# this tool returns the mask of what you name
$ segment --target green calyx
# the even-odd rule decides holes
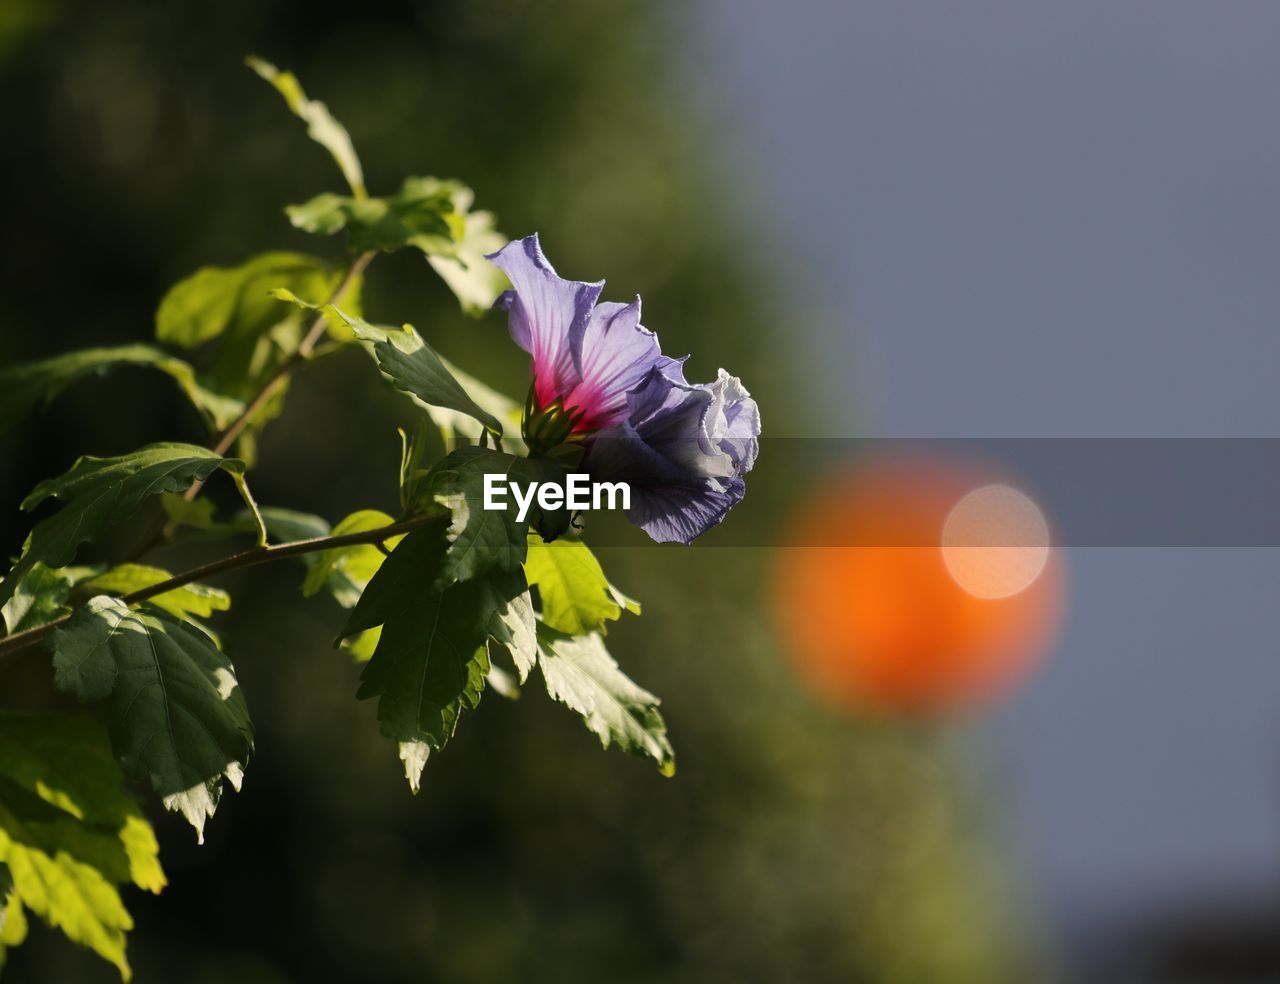
[[[534,385],[531,385],[526,403],[522,424],[522,434],[531,455],[541,455],[575,438],[575,429],[585,416],[585,412],[576,406],[564,407],[563,398],[558,398],[545,407],[539,407]]]

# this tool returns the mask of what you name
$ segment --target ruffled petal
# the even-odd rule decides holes
[[[571,392],[580,381],[574,350],[580,345],[594,306],[603,288],[603,282],[591,283],[571,281],[559,277],[541,250],[537,233],[513,242],[487,257],[507,275],[514,289],[503,294],[496,305],[509,311],[509,330],[514,341],[532,356],[536,393],[544,406]]]

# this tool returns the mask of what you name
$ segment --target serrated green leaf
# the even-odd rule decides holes
[[[94,717],[82,714],[39,714],[5,711],[0,712],[0,776],[87,826],[102,830],[118,843],[115,848],[99,845],[89,853],[81,852],[81,860],[93,861],[114,883],[130,882],[156,894],[167,884],[158,860],[158,844],[135,799],[122,788],[123,778],[113,756],[106,732]],[[90,846],[90,839],[82,836],[80,847]]]
[[[544,625],[539,628],[539,665],[550,696],[580,714],[589,730],[596,734],[606,749],[612,741],[629,754],[653,758],[664,775],[674,775],[674,753],[666,735],[666,726],[658,710],[659,699],[627,678],[606,650],[602,637],[596,634],[572,637],[554,631]]]
[[[358,544],[324,551],[311,556],[308,572],[302,588],[304,596],[310,597],[326,587],[343,607],[350,608],[356,604],[362,592],[381,566],[386,555],[377,546],[370,544]],[[394,523],[392,517],[378,510],[362,510],[348,516],[333,527],[331,535],[337,536],[380,529]],[[387,540],[388,549],[394,548],[401,538],[397,536]]]
[[[487,579],[459,584],[441,592],[432,587],[447,550],[443,521],[410,532],[386,559],[350,616],[344,636],[382,626],[374,654],[362,674],[358,698],[379,698],[378,713],[382,733],[399,743],[411,786],[416,787],[427,747],[440,750],[454,733],[462,713],[480,701],[489,667],[486,642],[496,605],[506,600],[504,584]]]
[[[503,424],[499,419],[476,402],[432,347],[409,324],[398,330],[381,328],[369,324],[330,305],[329,310],[349,326],[357,338],[370,344],[373,355],[381,370],[398,389],[408,394],[427,409],[440,408],[472,417],[493,433],[503,435]]]
[[[11,634],[51,622],[70,611],[66,606],[78,583],[99,572],[98,568],[81,566],[54,569],[37,562],[18,583],[12,596],[0,609],[7,632]]]
[[[197,583],[191,583],[148,599],[151,603],[182,619],[188,616],[208,617],[215,611],[224,611],[230,609],[231,599],[228,593],[220,589]],[[83,582],[79,587],[83,591],[116,596],[122,596],[158,584],[171,578],[173,574],[160,568],[136,563],[126,563],[110,569]]]
[[[512,453],[522,456],[527,455],[527,447],[520,434],[522,405],[489,387],[448,360],[440,357],[441,364],[454,378],[473,402],[488,414],[498,419],[507,428],[502,437],[503,446]],[[436,405],[423,404],[425,411],[440,433],[445,446],[451,448],[461,444],[480,443],[487,427],[472,415]]]
[[[229,472],[243,490],[243,461],[223,458],[204,448],[180,443],[153,444],[127,455],[111,458],[81,457],[63,476],[41,482],[21,504],[26,511],[34,508],[52,496],[64,501],[62,509],[36,524],[27,538],[20,559],[0,585],[0,605],[12,598],[17,586],[37,561],[56,569],[72,562],[79,545],[93,538],[105,528],[128,517],[151,495],[183,490],[196,481],[206,480],[217,468]]]
[[[165,373],[176,381],[183,392],[212,428],[223,429],[245,409],[241,401],[215,392],[200,384],[191,365],[151,346],[138,344],[106,348],[95,348],[66,353],[36,362],[23,364],[0,370],[0,433],[15,426],[24,414],[37,404],[51,400],[76,381],[126,366],[150,367]]]
[[[518,569],[508,574],[491,578],[488,583],[495,585],[491,598],[492,613],[489,625],[490,639],[507,652],[511,658],[520,684],[525,682],[536,661],[538,649],[536,632],[537,622],[529,590],[523,572]]]
[[[99,595],[75,611],[68,622],[49,636],[46,647],[52,652],[56,687],[85,701],[108,700],[109,733],[116,756],[131,778],[148,778],[168,808],[184,815],[202,840],[204,820],[214,814],[225,776],[237,790],[252,747],[252,725],[231,663],[201,628],[148,604],[132,611],[118,599]]]
[[[606,622],[619,619],[623,609],[640,614],[640,604],[617,591],[608,581],[597,559],[584,542],[573,540],[559,540],[547,544],[530,536],[525,572],[530,585],[538,590],[542,620],[550,628],[572,636],[604,631]]]
[[[290,72],[282,71],[272,64],[255,56],[246,58],[246,64],[265,80],[272,84],[283,97],[291,112],[307,123],[308,135],[330,153],[355,195],[362,198],[366,193],[361,165],[346,128],[334,118],[323,102],[308,99],[297,78]]]
[[[13,887],[0,937],[0,958],[4,947],[19,944],[25,934],[24,906],[117,966],[126,980],[130,972],[125,957],[125,932],[133,926],[116,887],[129,882],[156,893],[165,886],[155,836],[133,800],[121,787],[122,778],[101,725],[85,715],[40,715],[0,712],[0,860],[9,866]]]
[[[446,534],[450,544],[436,584],[443,588],[456,581],[469,581],[493,571],[516,571],[524,561],[528,540],[528,522],[518,521],[515,505],[499,510],[483,509],[485,475],[495,474],[519,480],[523,478],[528,460],[494,450],[478,447],[463,447],[453,451],[434,468],[427,484],[435,500],[450,510],[451,521]]]

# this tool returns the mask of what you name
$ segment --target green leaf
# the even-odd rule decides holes
[[[149,604],[132,611],[121,600],[100,595],[76,610],[66,624],[51,634],[46,645],[52,653],[56,687],[85,701],[107,700],[111,742],[117,758],[131,778],[148,777],[168,808],[184,815],[202,840],[204,820],[213,815],[226,777],[237,790],[252,747],[252,725],[231,663],[201,628]]]
[[[127,981],[130,972],[125,957],[125,933],[133,926],[116,887],[129,882],[156,893],[165,886],[155,836],[133,799],[121,787],[122,777],[100,724],[85,715],[0,713],[0,859],[8,868],[12,882],[0,943],[0,960],[5,947],[20,943],[25,933],[24,907],[117,966]]]
[[[384,198],[347,197],[326,192],[285,210],[293,226],[313,234],[330,235],[346,230],[351,251],[393,251],[410,247],[421,251],[457,298],[464,312],[473,316],[485,315],[509,284],[504,274],[485,257],[504,246],[507,238],[494,229],[494,216],[486,211],[471,212],[474,193],[460,182],[419,176],[407,178],[398,193]]]
[[[7,865],[0,861],[0,934],[2,934],[8,911],[11,898],[14,896],[12,875]]]
[[[191,583],[148,599],[151,603],[180,618],[191,616],[208,617],[215,611],[224,611],[230,608],[231,600],[229,594],[223,590],[197,583]],[[166,570],[142,564],[125,563],[81,583],[81,590],[101,594],[120,596],[153,586],[171,578],[172,574]]]
[[[13,596],[0,609],[8,635],[54,621],[71,610],[65,607],[78,583],[98,572],[98,568],[88,567],[67,567],[54,569],[36,562],[16,586]]]
[[[354,252],[374,251],[389,252],[405,248],[416,248],[428,256],[457,257],[457,245],[466,235],[466,218],[456,208],[456,196],[467,189],[456,182],[445,182],[432,178],[408,177],[395,195],[381,198],[348,197],[324,193],[302,204],[288,207],[286,213],[294,227],[314,234],[331,235],[345,229],[348,235],[348,246]]]
[[[315,515],[278,507],[263,507],[261,512],[270,539],[279,543],[326,537],[332,532],[329,523],[323,518]]]
[[[491,595],[492,614],[489,625],[490,639],[508,652],[514,665],[520,684],[525,682],[536,661],[538,651],[536,631],[537,624],[528,586],[522,571],[517,570],[499,581],[496,577],[493,582],[498,585]]]
[[[464,313],[477,317],[488,313],[501,293],[511,286],[501,270],[484,257],[501,249],[507,242],[506,237],[494,229],[494,216],[487,211],[469,212],[472,194],[469,188],[455,194],[454,209],[464,215],[464,230],[460,241],[456,243],[453,255],[428,255],[428,261],[457,297]]]
[[[244,404],[239,400],[218,394],[200,384],[191,365],[151,346],[138,344],[115,347],[80,350],[0,370],[0,432],[10,429],[37,403],[51,400],[76,381],[91,376],[104,374],[119,367],[138,366],[155,368],[171,376],[211,427],[217,429],[225,428],[244,410]]]
[[[307,124],[309,137],[328,151],[336,162],[353,193],[362,199],[366,193],[361,165],[346,129],[331,114],[323,102],[308,99],[296,77],[290,72],[281,71],[272,64],[255,56],[248,56],[246,64],[279,91],[291,111]]]
[[[156,315],[157,339],[190,349],[217,340],[208,368],[200,375],[200,384],[240,401],[250,401],[296,351],[306,331],[305,312],[283,304],[268,293],[274,288],[285,288],[303,298],[323,303],[331,298],[345,276],[345,270],[310,255],[288,252],[269,252],[252,257],[235,267],[204,267],[173,286],[162,301]],[[240,443],[241,452],[251,449],[257,432],[283,409],[287,383],[256,412]],[[348,289],[345,303],[351,310],[359,311],[358,280]]]
[[[484,483],[486,474],[498,474],[506,478],[523,479],[528,460],[490,449],[472,446],[455,449],[433,469],[428,485],[435,501],[450,509],[451,521],[446,534],[450,545],[436,583],[443,588],[456,581],[468,581],[493,571],[516,571],[524,561],[528,540],[528,523],[517,521],[517,510],[513,503],[500,510],[484,510]]]
[[[502,439],[504,447],[518,455],[527,455],[527,447],[520,435],[521,405],[461,370],[441,356],[440,361],[447,372],[453,376],[472,401],[489,415],[497,419],[507,427]],[[459,412],[442,406],[423,404],[426,412],[439,431],[446,447],[454,447],[460,444],[480,443],[487,428],[470,413]]]
[[[160,498],[163,510],[170,524],[176,529],[184,526],[204,532],[229,532],[229,526],[218,522],[215,518],[215,506],[213,502],[204,498],[186,499],[183,495],[175,493],[163,493]]]
[[[503,426],[499,419],[476,402],[429,344],[409,324],[398,330],[390,330],[373,326],[330,305],[327,309],[349,326],[358,339],[370,343],[373,354],[381,370],[397,388],[413,397],[419,404],[427,408],[437,407],[472,417],[490,431],[498,435],[503,434]]]
[[[373,544],[360,544],[331,549],[310,556],[309,570],[303,584],[303,594],[309,598],[326,587],[343,607],[350,608],[356,604],[362,592],[381,566],[386,555]],[[332,535],[337,536],[380,529],[394,523],[392,517],[378,510],[361,510],[346,517],[332,529]],[[401,538],[397,536],[386,541],[393,548]]]
[[[539,630],[540,655],[539,664],[549,695],[580,714],[589,730],[599,737],[604,748],[614,743],[630,754],[653,758],[664,775],[673,775],[675,768],[674,753],[666,735],[666,726],[658,710],[659,702],[656,697],[633,682],[623,673],[606,649],[602,638],[596,634],[571,637],[542,626]]]
[[[538,591],[542,620],[550,628],[573,636],[605,631],[606,622],[619,619],[623,608],[639,615],[640,605],[610,586],[598,561],[584,542],[573,540],[559,540],[546,544],[530,536],[525,572],[529,582]]]
[[[9,896],[2,915],[0,915],[0,970],[4,967],[8,949],[19,945],[26,940],[27,933],[27,924],[21,900],[16,891]]]
[[[382,626],[374,654],[363,672],[358,698],[379,697],[378,714],[382,733],[397,742],[411,787],[416,790],[428,749],[442,749],[456,729],[461,713],[479,703],[489,669],[486,643],[496,607],[513,597],[515,583],[510,577],[467,582],[442,591],[432,587],[447,551],[443,520],[410,532],[386,559],[350,616],[344,636]]]
[[[64,508],[36,524],[27,538],[20,559],[0,585],[0,605],[12,598],[17,586],[38,561],[50,567],[63,567],[72,562],[79,545],[93,538],[105,528],[132,515],[146,498],[160,493],[180,491],[220,469],[230,473],[243,493],[243,463],[235,459],[225,459],[204,448],[181,443],[158,443],[117,458],[80,457],[66,474],[40,483],[22,503],[22,508],[29,511],[51,496],[63,500]]]

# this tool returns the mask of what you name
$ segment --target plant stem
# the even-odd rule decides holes
[[[310,357],[315,347],[323,337],[327,322],[327,315],[322,310],[314,320],[297,348],[275,370],[239,416],[223,433],[211,448],[216,454],[225,455],[252,419],[275,394],[293,371]],[[343,277],[326,304],[338,304],[356,280],[364,271],[375,255],[371,250],[356,256]],[[190,502],[200,491],[201,483],[194,483],[183,496]]]
[[[252,548],[194,568],[152,585],[122,596],[120,600],[132,605],[218,574],[267,563],[276,560],[346,546],[368,544],[379,545],[389,538],[410,532],[438,518],[434,514],[402,520],[377,529]],[[65,615],[46,624],[0,639],[0,657],[36,644],[55,628],[69,619],[71,615]]]
[[[254,417],[276,393],[295,369],[310,358],[324,334],[327,323],[327,316],[321,311],[312,322],[297,349],[288,356],[270,376],[240,414],[210,447],[214,453],[224,457]],[[325,306],[339,303],[376,255],[372,250],[358,255],[349,265],[342,279],[332,293]],[[135,556],[143,555],[172,535],[175,527],[171,521],[158,523],[135,552]],[[183,499],[188,502],[193,501],[203,488],[204,481],[196,481],[183,493]]]

